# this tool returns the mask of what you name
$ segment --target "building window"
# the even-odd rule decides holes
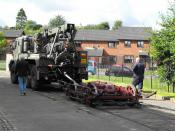
[[[125,41],[124,44],[125,47],[131,47],[131,41]]]
[[[124,56],[124,63],[133,63],[134,61],[134,56],[133,56],[128,55]]]
[[[109,42],[108,45],[109,48],[115,48],[116,44],[115,42]]]
[[[138,41],[137,43],[137,47],[142,48],[144,47],[144,41]]]
[[[74,44],[76,44],[76,47],[81,47],[81,42],[78,41]]]
[[[115,64],[116,62],[116,57],[114,56],[109,56],[109,63],[111,64]]]

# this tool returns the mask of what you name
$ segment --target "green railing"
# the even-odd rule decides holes
[[[173,93],[174,96],[175,96],[175,92],[174,94],[173,92],[173,88],[172,86],[168,87],[166,83],[160,81],[159,77],[158,76],[156,71],[152,72],[154,71],[146,71],[145,73],[145,77],[143,86],[143,90],[146,91],[157,91],[162,94],[167,93]],[[121,77],[115,76],[105,76],[103,72],[103,74],[98,74],[97,72],[97,75],[89,75],[89,80],[87,81],[94,81],[98,80],[110,82],[120,85],[131,85],[132,83],[132,79],[134,78],[130,77],[125,77],[119,76]]]

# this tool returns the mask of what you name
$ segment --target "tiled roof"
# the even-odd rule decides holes
[[[151,37],[151,33],[150,31],[152,30],[151,27],[120,27],[119,29],[114,31],[108,30],[78,30],[75,36],[75,40],[86,41],[117,41],[121,39],[136,40],[149,40],[150,35]]]
[[[117,33],[116,31],[104,30],[78,30],[75,36],[75,40],[90,41],[117,41],[117,36],[116,38]]]
[[[5,37],[15,37],[13,38],[19,37],[24,34],[24,31],[22,30],[0,30],[0,32],[3,32]]]
[[[151,27],[121,27],[117,30],[118,34],[118,39],[122,39],[135,40],[149,40],[149,37],[151,37],[151,33],[152,29]]]

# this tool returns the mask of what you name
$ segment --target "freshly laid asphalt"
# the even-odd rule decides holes
[[[94,109],[78,103],[68,100],[63,96],[64,94],[60,97],[58,92],[58,100],[53,100],[43,96],[36,92],[29,89],[27,91],[27,96],[20,96],[18,88],[18,85],[14,85],[10,83],[9,74],[4,72],[4,75],[0,74],[0,131],[70,131],[68,130],[75,131],[155,131],[168,130],[173,131],[175,128],[175,117],[173,116],[175,113],[175,108],[174,103],[163,103],[159,101],[154,103],[150,100],[143,101],[145,105],[151,105],[152,110],[157,109],[162,112],[171,113],[167,114],[160,115],[153,117],[157,113],[150,112],[154,115],[150,115],[150,118],[146,118],[146,122],[144,124],[144,120],[142,120],[142,117],[149,116],[143,113],[140,113],[139,109],[131,109],[122,111],[121,109],[116,109],[111,112],[109,111],[104,112],[99,110]],[[164,122],[164,116],[171,120],[166,126],[166,121]],[[134,115],[135,111],[138,113]],[[125,119],[128,117],[130,119]],[[138,121],[143,121],[142,123]],[[151,121],[153,122],[151,126]],[[125,114],[121,114],[124,112]],[[145,112],[149,114],[149,112]],[[161,124],[165,123],[165,125]]]

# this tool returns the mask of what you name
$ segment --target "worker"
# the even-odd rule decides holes
[[[133,67],[133,82],[132,83],[135,88],[137,88],[139,95],[140,96],[142,96],[143,83],[144,77],[145,66],[144,63],[141,62],[139,56],[138,58],[137,56],[136,61]]]
[[[15,71],[18,77],[19,88],[21,96],[22,95],[26,95],[26,85],[27,77],[30,73],[28,62],[23,58],[22,57],[19,61],[18,59],[16,66]]]

